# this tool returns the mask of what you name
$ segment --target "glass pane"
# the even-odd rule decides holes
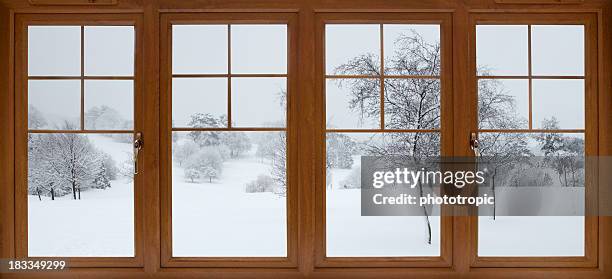
[[[498,216],[494,219],[489,216],[480,216],[479,221],[479,239],[478,252],[479,256],[584,256],[584,216]],[[558,187],[571,188],[580,191],[584,191],[584,164],[571,165],[575,168],[558,168],[559,164],[567,164],[567,157],[563,155],[578,156],[584,156],[584,134],[540,133],[525,134],[517,133],[508,134],[498,133],[482,133],[479,135],[481,146],[481,151],[484,156],[502,157],[511,155],[518,156],[544,156],[542,161],[547,163],[536,166],[529,166],[529,170],[519,169],[522,164],[507,164],[503,166],[511,175],[508,181],[501,181],[495,183],[504,186],[529,174],[530,177],[538,177],[534,186]],[[510,194],[514,187],[501,187],[495,192],[501,201],[508,200],[500,197]],[[496,206],[502,208],[513,206],[497,202]],[[545,197],[532,195],[532,198],[541,200]]]
[[[226,78],[174,78],[172,82],[172,111],[173,127],[198,127],[202,128],[223,127],[227,127],[227,99],[228,91]]]
[[[134,38],[134,26],[84,26],[85,68],[85,75],[90,76],[134,76],[134,49],[135,45]]]
[[[585,89],[584,80],[533,80],[533,126],[539,129],[583,129],[585,124],[585,101],[584,103]]]
[[[338,24],[330,24],[326,25],[325,42],[325,52],[326,74],[331,75],[380,75],[380,25],[376,24],[352,24],[348,25]]]
[[[437,79],[385,79],[385,127],[389,129],[438,129],[440,126],[440,81]]]
[[[80,61],[81,57],[81,26],[28,26],[28,74],[31,76],[81,76],[81,71]]]
[[[30,134],[28,141],[29,148],[28,163],[28,256],[73,257],[134,257],[134,190],[132,177],[133,171],[131,135],[120,135],[100,134],[94,135],[72,134]]]
[[[509,76],[524,76],[528,75],[528,31],[526,25],[476,25],[476,45],[477,65],[478,75],[485,76],[493,75],[500,76],[508,75]]]
[[[581,25],[534,25],[532,28],[532,66],[533,75],[557,75],[584,76],[584,59],[585,53],[584,44],[585,40],[584,35],[584,27]]]
[[[478,83],[479,100],[478,102],[479,108],[478,112],[480,129],[527,129],[529,116],[529,80],[501,79],[480,79]]]
[[[356,128],[380,128],[380,84],[379,79],[328,79],[326,83],[326,108],[327,128],[347,129]]]
[[[214,132],[174,132],[173,137],[172,217],[173,257],[236,257],[240,256],[263,257],[287,257],[286,202],[286,141],[285,132]]]
[[[566,256],[584,256],[584,238],[585,218],[581,216],[530,216],[526,217],[512,216],[498,216],[494,219],[488,216],[479,216],[478,255],[484,257],[506,256],[519,257],[543,257]]]
[[[422,24],[412,25],[384,24],[384,37],[385,73],[389,75],[432,75],[436,76],[440,74],[441,57],[440,54],[440,29],[439,25],[426,25]]]
[[[227,73],[228,61],[228,37],[227,25],[173,25],[172,30],[172,52],[173,74],[223,74]]]
[[[80,109],[81,95],[80,80],[30,80],[28,83],[28,100],[29,108],[28,113],[29,119],[28,120],[29,129],[42,129],[69,130],[80,129]]]
[[[286,117],[286,78],[232,78],[232,125],[236,127],[285,127]]]
[[[85,128],[89,130],[133,130],[134,108],[134,93],[133,95],[134,85],[132,80],[85,80]]]
[[[232,46],[231,47],[232,73],[241,74],[271,73],[280,74],[287,74],[287,25],[231,25]]]
[[[392,133],[384,134],[362,133],[327,133],[326,218],[326,248],[328,257],[372,257],[395,256],[440,256],[440,218],[436,216],[425,217],[407,216],[388,216],[384,217],[370,216],[361,216],[361,156],[372,155],[416,155],[435,156],[439,155],[439,133]],[[412,153],[413,149],[417,150],[416,154]]]

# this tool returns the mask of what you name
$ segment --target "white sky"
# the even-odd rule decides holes
[[[285,25],[231,25],[232,73],[283,74],[287,72],[287,29]],[[179,25],[173,27],[173,72],[179,74],[223,74],[228,72],[227,57],[228,25]],[[584,26],[570,26],[533,25],[532,30],[532,71],[534,75],[584,75]],[[80,76],[80,26],[31,26],[29,30],[29,75]],[[477,29],[477,64],[487,66],[494,75],[527,75],[527,47],[528,25],[479,25]],[[85,74],[90,75],[108,75],[129,76],[133,74],[134,28],[129,26],[85,27]],[[232,81],[233,117],[236,126],[261,126],[265,123],[283,121],[285,110],[275,96],[286,87],[285,79],[236,79]],[[534,127],[538,127],[542,119],[553,115],[559,119],[562,128],[584,128],[584,82],[580,80],[536,80],[533,84],[533,111]],[[216,116],[227,114],[227,81],[223,78],[173,79],[173,116],[176,126],[186,125],[190,115],[196,112],[208,112]],[[380,26],[376,24],[331,24],[326,26],[326,72],[331,75],[334,68],[354,57],[365,53],[380,54]],[[79,81],[31,81],[29,101],[53,122],[78,119],[79,103]],[[108,105],[119,111],[125,119],[133,119],[133,89],[128,83],[117,81],[97,81],[86,83],[85,103],[87,109],[95,105]],[[327,108],[329,125],[338,128],[368,128],[376,125],[377,120],[359,123],[358,116],[348,110],[345,90],[338,89],[334,82],[327,82]],[[400,34],[415,30],[431,44],[439,41],[440,31],[438,25],[411,25],[389,24],[384,26],[385,57],[389,58],[397,51],[393,43]],[[516,96],[518,115],[528,118],[526,81],[502,80],[509,94]]]

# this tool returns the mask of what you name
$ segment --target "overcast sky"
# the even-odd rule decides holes
[[[231,73],[236,74],[287,74],[287,29],[285,25],[231,25]],[[228,74],[228,62],[228,25],[178,25],[173,27],[173,74]],[[555,76],[584,76],[584,26],[551,26],[533,25],[532,30],[532,75]],[[80,76],[80,26],[31,26],[29,30],[29,75]],[[477,27],[477,63],[494,75],[519,76],[528,75],[528,25],[485,25]],[[235,126],[247,127],[268,126],[272,123],[284,122],[285,114],[280,92],[286,91],[286,78],[233,78],[232,83],[232,115]],[[93,76],[133,76],[134,28],[129,26],[85,27],[85,74]],[[584,81],[580,79],[570,80],[547,80],[533,80],[533,114],[534,128],[539,128],[542,120],[554,116],[560,120],[561,128],[575,129],[584,128]],[[176,126],[186,126],[192,114],[198,112],[210,113],[216,117],[227,115],[228,83],[226,78],[174,78],[173,83],[173,118]],[[326,73],[332,75],[335,68],[352,58],[364,54],[380,55],[380,28],[378,24],[331,24],[326,26]],[[29,81],[29,103],[40,110],[52,123],[66,119],[79,121],[80,81],[48,81]],[[85,85],[85,110],[95,106],[106,105],[115,109],[127,120],[133,119],[133,84],[129,81],[88,81]],[[366,119],[360,122],[360,117],[348,109],[347,88],[339,88],[336,81],[327,81],[327,114],[328,126],[338,128],[378,128],[378,119]],[[439,25],[425,24],[385,24],[383,33],[385,58],[390,59],[398,50],[395,42],[400,35],[415,31],[431,44],[439,43],[440,31]],[[508,94],[516,97],[518,115],[528,119],[528,80],[501,80]]]

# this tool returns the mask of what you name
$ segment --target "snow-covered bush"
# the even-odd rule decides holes
[[[275,188],[275,184],[273,178],[267,175],[259,175],[254,181],[248,182],[245,186],[245,192],[250,193],[270,192],[274,192]]]

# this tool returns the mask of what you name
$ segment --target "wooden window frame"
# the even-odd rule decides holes
[[[322,12],[316,14],[316,70],[317,106],[320,119],[318,132],[316,168],[317,172],[316,181],[315,217],[316,221],[315,230],[315,266],[326,268],[351,267],[449,267],[452,263],[452,216],[440,216],[440,256],[430,257],[426,256],[404,257],[326,257],[326,189],[325,185],[326,159],[326,136],[328,132],[339,133],[345,132],[350,133],[360,132],[369,133],[398,132],[433,132],[440,133],[441,139],[440,146],[442,155],[450,155],[452,148],[452,60],[452,32],[451,15],[447,13],[411,13],[407,12],[397,13],[344,13]],[[439,129],[429,130],[403,129],[399,130],[385,128],[384,113],[380,116],[380,127],[376,129],[328,129],[326,122],[326,81],[330,78],[366,78],[379,79],[383,89],[382,83],[385,78],[395,78],[395,75],[387,75],[383,72],[378,76],[355,76],[333,75],[326,73],[325,52],[325,24],[380,24],[382,33],[382,24],[439,24],[440,28],[441,60],[441,68],[439,76],[417,76],[413,78],[434,78],[439,80],[441,85],[441,123]],[[385,56],[381,56],[381,66]],[[385,95],[381,91],[381,99]],[[381,33],[381,48],[383,35]]]
[[[107,14],[87,15],[83,14],[64,16],[38,14],[16,15],[15,22],[15,93],[15,160],[15,254],[16,258],[28,258],[28,204],[27,200],[28,190],[28,163],[27,138],[29,133],[52,134],[68,133],[89,134],[115,133],[126,134],[142,131],[144,120],[141,116],[143,111],[142,77],[142,43],[141,16],[136,14]],[[81,27],[81,75],[76,77],[38,76],[28,76],[28,35],[27,27],[36,26],[54,25],[97,26],[134,26],[134,71],[133,76],[125,77],[100,77],[84,76],[84,48],[83,27]],[[79,130],[28,130],[28,83],[29,79],[42,80],[81,80],[81,86],[81,113],[80,118],[81,122]],[[134,80],[134,125],[133,130],[85,130],[84,125],[84,80],[116,80]],[[138,267],[143,266],[144,258],[144,232],[143,179],[142,175],[136,175],[134,181],[134,257],[63,257],[69,259],[71,266],[76,268],[85,267]]]
[[[478,133],[485,132],[514,133],[530,133],[545,132],[574,133],[583,134],[585,138],[585,156],[598,156],[598,117],[597,113],[598,103],[597,32],[596,15],[589,13],[574,13],[556,14],[534,13],[507,14],[495,13],[473,13],[470,18],[470,27],[469,34],[471,70],[474,99],[478,100],[478,79],[520,79],[529,80],[529,121],[528,129],[477,129]],[[585,45],[585,71],[583,76],[536,76],[532,75],[531,25],[583,25],[585,29],[584,35]],[[476,76],[476,25],[528,25],[528,76]],[[565,129],[551,130],[533,129],[532,120],[532,83],[533,79],[560,79],[564,80],[577,79],[583,79],[585,84],[585,129]],[[585,252],[584,256],[566,257],[562,256],[550,257],[478,257],[478,217],[470,217],[471,239],[471,266],[476,267],[597,267],[598,249],[598,225],[599,221],[597,216],[585,216]],[[585,192],[586,206],[597,206],[597,193],[596,172],[586,172]],[[477,108],[477,103],[472,105]],[[474,123],[477,128],[478,123]]]
[[[160,171],[166,174],[166,179],[161,179],[161,210],[162,214],[161,229],[161,266],[166,267],[244,267],[293,268],[297,267],[297,228],[298,222],[297,207],[298,203],[297,188],[297,132],[296,117],[297,102],[295,101],[297,92],[296,83],[296,53],[291,51],[297,49],[296,23],[296,14],[292,13],[166,13],[161,16],[161,40],[163,48],[161,55],[161,97],[164,101],[161,110],[162,119],[161,132],[161,162]],[[287,257],[172,257],[172,182],[171,155],[172,141],[172,131],[196,131],[286,131],[287,147],[287,193],[286,197],[287,233]],[[210,77],[215,76],[228,77],[285,77],[287,84],[287,114],[285,128],[275,128],[231,127],[231,115],[228,115],[228,128],[172,128],[172,78],[177,76],[182,77]],[[172,74],[172,26],[175,24],[285,24],[287,28],[287,74],[233,74],[229,72],[231,68],[231,52],[228,52],[228,73],[219,75],[199,74]],[[228,112],[231,112],[231,87],[228,87]],[[228,51],[232,47],[228,42]]]
[[[473,30],[472,18],[485,14],[511,18],[541,14],[546,18],[589,13],[597,27],[595,51],[597,55],[597,106],[595,114],[598,124],[598,156],[612,156],[612,86],[612,78],[609,74],[612,69],[612,5],[609,1],[585,0],[578,4],[549,5],[533,4],[508,4],[504,1],[488,0],[460,1],[433,0],[429,1],[354,0],[321,1],[299,0],[275,1],[254,0],[198,1],[159,0],[155,1],[119,0],[114,6],[56,6],[32,5],[26,0],[0,0],[0,62],[0,83],[0,191],[0,258],[16,258],[21,243],[18,208],[24,209],[16,195],[23,183],[17,169],[24,169],[16,148],[19,139],[27,127],[18,127],[16,119],[24,118],[16,100],[23,91],[18,77],[24,66],[16,67],[20,59],[16,34],[19,18],[33,17],[53,21],[62,20],[79,25],[86,21],[102,22],[112,18],[138,20],[136,32],[138,71],[137,76],[141,85],[142,110],[136,127],[142,127],[146,143],[141,164],[142,178],[142,215],[142,245],[140,257],[131,259],[127,262],[106,261],[90,263],[77,261],[68,273],[35,273],[1,274],[2,278],[47,278],[51,277],[96,278],[138,278],[147,277],[170,278],[379,278],[464,278],[477,279],[500,278],[586,278],[607,279],[612,277],[612,216],[591,217],[598,220],[596,255],[590,262],[513,262],[475,263],[477,217],[459,216],[448,217],[452,230],[451,253],[441,267],[433,267],[427,262],[398,262],[391,258],[372,264],[352,261],[327,263],[324,257],[324,228],[321,217],[325,214],[320,198],[324,177],[323,166],[325,120],[321,62],[321,15],[340,14],[358,21],[379,21],[383,18],[407,19],[400,14],[448,14],[452,27],[448,35],[452,40],[451,90],[452,100],[451,116],[455,120],[448,133],[452,139],[448,154],[455,156],[470,156],[469,133],[478,129],[476,112],[477,96],[475,89],[475,53],[469,37]],[[163,223],[168,213],[162,211],[164,184],[169,155],[163,146],[168,146],[167,90],[168,64],[161,58],[169,54],[160,35],[166,27],[161,25],[162,17],[190,15],[195,21],[213,17],[223,22],[254,14],[290,14],[293,18],[290,38],[297,41],[296,46],[289,54],[292,62],[300,66],[291,73],[294,102],[292,119],[297,145],[295,194],[298,198],[294,214],[297,237],[285,263],[252,263],[240,261],[220,262],[192,262],[170,263],[163,257],[162,241],[169,238],[163,235]]]

